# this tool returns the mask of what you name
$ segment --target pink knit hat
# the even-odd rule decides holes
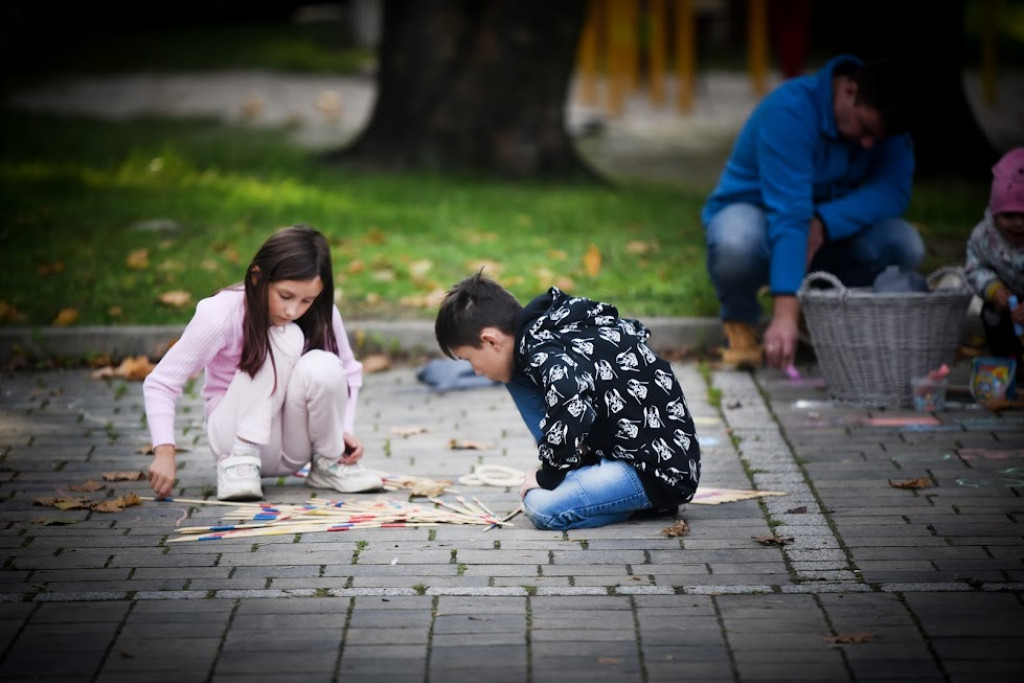
[[[1024,147],[1020,147],[1007,152],[992,169],[993,177],[990,200],[990,207],[993,214],[997,214],[1009,212],[1024,212]]]

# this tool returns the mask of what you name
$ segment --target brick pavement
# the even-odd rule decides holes
[[[91,380],[84,370],[0,376],[0,540],[4,558],[0,581],[0,679],[80,681],[463,681],[1017,681],[1024,658],[1024,503],[1024,415],[953,404],[930,427],[897,422],[920,414],[836,406],[829,402],[812,367],[796,383],[773,371],[708,374],[694,363],[676,364],[702,440],[705,486],[784,491],[787,496],[680,508],[690,535],[671,539],[660,533],[672,520],[647,520],[567,533],[534,530],[521,515],[511,529],[460,526],[313,533],[203,542],[166,543],[177,525],[215,522],[225,507],[147,502],[114,514],[32,505],[37,497],[72,494],[69,487],[109,472],[145,468],[147,440],[139,383]],[[414,367],[367,375],[357,422],[370,466],[393,473],[456,479],[484,462],[531,468],[535,456],[510,400],[501,388],[436,394],[416,380]],[[182,454],[178,498],[211,498],[216,477],[201,429],[201,404],[194,391],[180,402],[178,428],[189,451]],[[268,501],[303,502],[314,492],[292,477],[263,481]],[[516,508],[514,489],[456,485],[500,513]],[[88,496],[96,500],[149,489],[141,482],[114,482]],[[888,483],[927,478],[931,487],[908,491]],[[479,442],[481,450],[452,450],[451,438]],[[392,430],[415,426],[430,431],[403,437]],[[784,545],[765,545],[752,538],[774,536]]]

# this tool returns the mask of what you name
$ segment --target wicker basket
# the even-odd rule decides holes
[[[911,379],[953,361],[963,318],[972,297],[961,268],[941,268],[928,277],[931,292],[877,293],[868,288],[846,288],[832,273],[814,272],[807,275],[799,291],[798,296],[818,362],[832,398],[838,402],[871,407],[899,407],[912,405]],[[936,288],[936,284],[947,274],[956,274],[960,282],[955,288]],[[832,288],[820,288],[821,283],[828,283]]]

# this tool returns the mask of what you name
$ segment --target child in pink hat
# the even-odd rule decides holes
[[[994,356],[1014,358],[1017,362],[1018,385],[1024,377],[1024,364],[1022,360],[1022,327],[1024,323],[1024,146],[1008,151],[992,169],[993,176],[989,205],[982,220],[973,230],[967,243],[966,276],[975,293],[983,299],[982,320],[990,353]]]

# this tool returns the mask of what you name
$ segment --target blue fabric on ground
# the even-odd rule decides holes
[[[417,373],[417,379],[429,385],[437,391],[462,390],[495,386],[500,386],[500,383],[475,374],[470,363],[464,360],[432,359],[425,364]]]

